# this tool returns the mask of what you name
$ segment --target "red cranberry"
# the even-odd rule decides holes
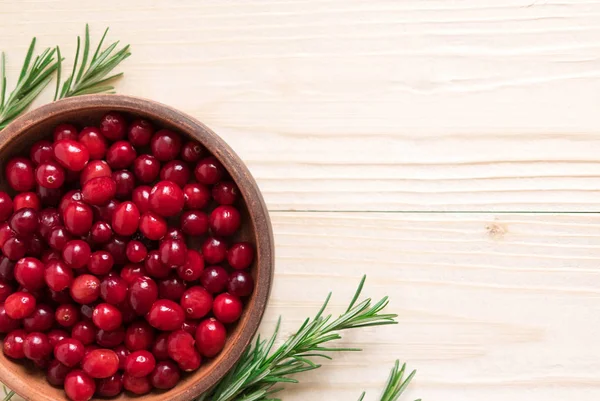
[[[134,281],[138,278],[146,275],[146,272],[142,264],[128,264],[121,270],[120,275],[126,282],[129,285],[133,284]]]
[[[200,354],[206,357],[214,357],[223,349],[225,344],[227,335],[226,330],[223,324],[214,318],[211,318],[204,320],[199,324],[195,334],[196,347]]]
[[[159,253],[161,262],[166,265],[174,268],[185,264],[187,255],[187,248],[184,241],[180,240],[165,239],[161,241],[159,248]]]
[[[155,282],[149,277],[143,276],[135,279],[129,289],[128,297],[129,303],[137,314],[140,315],[146,314],[151,308],[158,296],[158,288]]]
[[[217,235],[222,236],[226,236],[233,235],[239,228],[241,224],[241,219],[239,211],[231,206],[223,205],[225,206],[219,206],[211,212],[209,221],[212,232]]]
[[[205,234],[208,230],[208,215],[200,211],[190,210],[183,213],[180,218],[180,223],[182,231],[186,234],[193,236],[200,236]]]
[[[16,234],[12,229],[8,223],[2,223],[2,225],[0,225],[0,246],[2,246],[2,248],[7,241],[7,240],[16,236]]]
[[[126,325],[131,323],[139,317],[128,302],[123,302],[122,304],[118,305],[119,308],[122,312],[123,317],[123,321]]]
[[[104,206],[97,207],[97,210],[98,218],[103,221],[108,222],[112,221],[112,215],[113,215],[116,208],[120,203],[120,202],[114,199],[112,199]]]
[[[102,135],[111,141],[116,141],[124,138],[127,124],[124,117],[120,113],[114,112],[110,112],[103,116],[101,120],[100,126]]]
[[[84,355],[84,344],[78,340],[72,338],[68,338],[60,341],[54,348],[54,355],[57,360],[66,366],[73,367],[77,365],[83,359]]]
[[[165,236],[167,229],[167,224],[165,220],[159,215],[155,213],[151,212],[145,212],[140,219],[139,228],[141,233],[147,238],[151,240],[158,240]]]
[[[141,395],[146,394],[150,392],[152,388],[152,386],[148,377],[141,377],[137,378],[124,373],[123,378],[123,387],[128,391],[133,393],[137,395]]]
[[[149,144],[152,136],[154,133],[154,129],[151,123],[146,120],[139,119],[132,122],[129,128],[128,139],[134,146],[141,147],[145,146]]]
[[[239,298],[233,295],[226,293],[218,295],[214,300],[213,305],[213,312],[216,318],[220,321],[224,323],[232,323],[238,320],[241,315],[243,307],[242,303]]]
[[[134,377],[143,377],[149,375],[155,367],[156,363],[154,356],[149,351],[145,350],[139,350],[131,353],[127,358],[125,364],[125,373]]]
[[[135,188],[132,193],[132,200],[136,205],[141,213],[145,213],[151,210],[149,199],[150,194],[151,190],[151,187],[142,185]]]
[[[127,262],[126,254],[126,244],[127,244],[126,240],[121,237],[117,236],[113,236],[111,240],[104,246],[104,249],[110,253],[113,257],[115,264],[122,264]]]
[[[88,149],[82,144],[76,141],[67,139],[61,139],[63,140],[56,141],[53,146],[54,154],[55,159],[64,167],[72,171],[81,171],[85,166],[89,160],[90,156]]]
[[[44,264],[38,259],[31,257],[26,257],[21,259],[16,263],[14,271],[15,277],[18,283],[29,290],[37,290],[43,288],[45,284],[44,276],[45,268]]]
[[[54,302],[56,304],[63,304],[71,302],[72,300],[69,293],[69,290],[67,289],[60,291],[56,291],[49,289],[48,291],[50,300]]]
[[[85,185],[89,181],[95,178],[106,177],[111,177],[112,171],[110,167],[106,161],[102,160],[91,160],[85,167],[82,171],[80,177],[80,182],[81,186]]]
[[[197,251],[188,249],[187,254],[186,262],[184,265],[177,267],[177,273],[183,280],[188,281],[193,281],[197,280],[201,277],[204,266],[204,260],[201,254]]]
[[[210,264],[214,264],[222,262],[226,258],[227,247],[224,241],[218,238],[214,237],[208,237],[202,245],[202,253],[206,262]]]
[[[14,288],[13,287],[10,283],[1,280],[0,278],[0,302],[1,302],[5,301],[8,296],[14,292]]]
[[[169,276],[171,269],[169,266],[165,265],[160,261],[160,257],[159,252],[155,250],[150,252],[147,257],[144,264],[146,272],[150,276],[154,278],[165,278]],[[160,288],[159,291],[160,294]]]
[[[91,179],[84,184],[82,190],[83,200],[89,204],[102,206],[107,204],[116,194],[117,190],[117,183],[110,177],[98,177]]]
[[[21,192],[29,191],[35,186],[34,168],[32,164],[28,159],[21,157],[17,157],[10,160],[6,166],[5,171],[8,184],[16,191]]]
[[[14,205],[14,212],[18,211],[22,209],[29,208],[39,212],[41,207],[41,203],[39,198],[37,194],[33,192],[23,192],[16,195],[11,205]],[[0,203],[0,209],[2,206]]]
[[[160,171],[160,163],[153,155],[143,154],[136,158],[133,163],[133,172],[140,182],[146,183],[150,183],[157,179],[159,175]]]
[[[81,191],[77,190],[71,190],[66,193],[62,198],[59,206],[59,210],[61,214],[64,214],[67,206],[73,202],[80,202],[84,199],[83,198]]]
[[[49,330],[53,326],[54,320],[54,310],[50,306],[42,304],[38,304],[35,309],[33,313],[27,317],[23,319],[23,328],[28,332],[45,332]]]
[[[180,328],[185,319],[184,312],[180,305],[173,301],[164,299],[162,299],[155,302],[152,306],[146,317],[146,318],[150,325],[159,330],[168,331],[176,330]]]
[[[229,279],[229,275],[225,269],[219,266],[210,266],[203,270],[200,279],[201,284],[205,289],[211,293],[219,293],[223,291],[226,287],[228,283]]]
[[[169,333],[161,333],[156,339],[152,346],[152,352],[154,356],[157,361],[161,361],[169,359],[169,357],[167,345]]]
[[[46,248],[46,243],[41,239],[40,235],[36,234],[32,234],[34,235],[29,239],[28,244],[28,248],[26,252],[26,255],[31,256],[38,257],[42,255],[42,253]]]
[[[119,363],[118,357],[114,351],[107,349],[96,349],[84,356],[81,366],[83,370],[92,378],[106,378],[112,376],[117,372]]]
[[[56,126],[53,132],[53,140],[58,141],[64,139],[77,140],[78,135],[78,131],[76,127],[71,124],[63,123]]]
[[[67,374],[64,382],[64,386],[67,397],[72,401],[87,401],[92,398],[96,390],[96,385],[94,380],[81,370],[73,370]]]
[[[59,213],[57,209],[52,208],[48,208],[43,210],[38,214],[39,218],[39,231],[41,235],[45,238],[47,238],[53,228],[57,227],[62,226],[62,220]]]
[[[225,171],[221,163],[215,158],[211,156],[203,159],[199,161],[195,168],[194,173],[197,181],[202,184],[207,185],[212,185],[218,182],[224,177]]]
[[[99,244],[103,244],[107,242],[112,238],[113,234],[111,226],[107,223],[103,221],[99,221],[94,223],[91,229],[90,234],[90,238],[94,243]]]
[[[14,266],[15,264],[6,257],[1,255],[0,256],[0,279],[7,281],[13,280],[14,276]]]
[[[63,386],[65,379],[67,375],[71,370],[70,368],[64,365],[57,360],[52,360],[49,364],[46,373],[46,378],[49,383],[54,386]]]
[[[182,190],[174,182],[168,181],[159,181],[152,189],[149,200],[153,211],[159,215],[167,217],[172,216],[178,213],[183,209],[184,203],[184,196]]]
[[[93,211],[89,206],[82,202],[71,202],[65,209],[63,215],[64,224],[68,231],[75,235],[85,235],[90,230],[93,223]]]
[[[53,161],[49,161],[41,164],[37,167],[35,172],[36,176],[36,181],[40,186],[53,189],[61,187],[65,181],[65,177],[66,178],[64,169],[57,163]]]
[[[51,230],[49,235],[47,239],[48,243],[53,249],[58,251],[62,251],[66,245],[72,238],[68,231],[62,226],[57,226]]]
[[[51,260],[47,265],[44,272],[44,277],[45,281],[49,288],[55,291],[61,291],[67,288],[72,282],[74,278],[72,270],[68,267],[60,260]]]
[[[236,200],[239,194],[239,190],[236,184],[232,181],[223,181],[216,184],[215,185],[212,190],[212,195],[216,202],[222,205],[232,205]]]
[[[23,330],[12,330],[5,338],[3,344],[3,351],[5,355],[11,358],[16,359],[22,359],[26,357],[23,350],[23,346],[27,333]]]
[[[80,319],[80,311],[75,305],[71,304],[62,304],[57,307],[55,314],[55,319],[58,324],[64,327],[68,328],[74,326]]]
[[[186,239],[184,235],[183,236],[183,232],[174,227],[169,227],[165,235],[164,239],[168,239],[185,241]]]
[[[181,158],[185,161],[189,163],[197,162],[201,157],[204,152],[203,151],[202,147],[198,142],[194,141],[187,141],[183,147],[181,153]]]
[[[83,144],[88,150],[90,155],[90,160],[96,160],[104,158],[107,150],[107,143],[104,137],[100,134],[100,130],[95,127],[85,127],[81,132],[78,137],[79,142]]]
[[[88,345],[94,343],[96,337],[97,331],[95,326],[91,322],[87,321],[80,321],[75,324],[72,329],[71,333],[71,337],[78,340],[84,344],[84,345]]]
[[[152,384],[156,388],[165,390],[173,388],[179,381],[181,377],[180,369],[174,362],[170,361],[163,361],[158,363],[150,375],[150,380]]]
[[[4,305],[0,304],[0,333],[6,333],[18,329],[20,326],[20,321],[12,318],[8,315],[6,311],[9,307],[8,300],[10,299],[10,295]],[[13,310],[16,307],[12,306]],[[22,313],[24,312],[19,312]]]
[[[116,305],[120,304],[126,299],[128,287],[126,281],[122,278],[118,276],[114,275],[110,275],[103,279],[100,286],[102,299],[109,304]]]
[[[137,321],[128,326],[125,336],[125,345],[130,351],[142,350],[150,348],[154,340],[154,330],[147,322],[143,321]]]
[[[46,249],[42,254],[40,259],[43,263],[47,264],[51,261],[56,260],[61,260],[62,257],[61,252],[51,249]]]
[[[92,275],[88,274],[84,274],[75,278],[70,289],[70,294],[74,301],[83,304],[89,304],[95,301],[99,297],[100,293],[100,282],[98,278]]]
[[[38,332],[32,332],[27,335],[23,343],[23,351],[26,358],[33,360],[40,360],[45,358],[51,354],[52,348],[50,344],[46,335],[42,333]]]
[[[126,359],[130,352],[126,347],[125,345],[120,345],[113,349],[117,355],[119,359],[119,367],[120,371],[125,369],[125,365]]]
[[[181,150],[182,142],[179,135],[169,130],[164,129],[155,133],[151,140],[151,147],[153,155],[160,161],[167,161],[175,159]]]
[[[210,200],[210,193],[207,187],[202,184],[195,183],[186,184],[183,189],[185,206],[188,209],[201,209],[205,208],[208,204]]]
[[[107,274],[111,271],[114,264],[114,260],[112,256],[109,252],[100,250],[92,253],[89,259],[88,265],[88,269],[90,273],[97,275],[103,275]]]
[[[125,141],[117,141],[111,145],[106,154],[106,161],[112,168],[117,169],[122,169],[126,168],[132,164],[136,157],[137,153],[134,147],[129,142]]]
[[[254,248],[250,243],[246,242],[241,242],[235,244],[231,246],[227,252],[227,258],[229,265],[235,269],[244,269],[248,268],[252,264],[254,257]]]
[[[203,317],[209,313],[212,307],[213,300],[211,295],[202,287],[198,286],[194,286],[185,291],[181,299],[181,306],[184,310],[187,317],[194,319],[198,319]]]
[[[195,335],[198,325],[196,321],[191,320],[187,320],[182,324],[181,329],[187,332],[192,335]]]
[[[6,192],[0,191],[0,221],[4,222],[9,218],[13,211],[13,202],[9,195]],[[15,205],[15,211],[19,209]]]
[[[80,269],[88,265],[90,258],[91,253],[91,249],[89,245],[85,241],[81,240],[72,240],[67,243],[62,252],[63,259],[67,265],[74,269]]]
[[[12,229],[17,235],[25,237],[29,237],[37,231],[39,227],[39,220],[38,213],[33,209],[29,208],[25,208],[17,211],[13,214],[9,221],[9,224]]]
[[[36,188],[36,194],[40,201],[42,205],[49,207],[54,207],[58,206],[61,199],[63,195],[63,192],[61,188],[55,189],[46,188],[38,185]]]
[[[167,346],[169,355],[179,366],[183,371],[194,371],[201,365],[201,358],[194,346],[195,341],[192,335],[182,330],[173,331],[169,336]]]
[[[50,330],[47,334],[48,339],[52,347],[56,346],[58,342],[66,338],[69,338],[69,334],[65,331],[60,329],[52,329],[54,330]]]
[[[123,388],[123,375],[120,373],[116,373],[110,377],[98,380],[97,383],[96,394],[101,397],[114,397],[121,393]]]
[[[254,281],[251,275],[247,271],[239,270],[235,271],[230,275],[227,289],[229,293],[238,297],[242,297],[250,295],[253,291],[254,287]]]
[[[161,280],[158,285],[159,295],[160,299],[166,299],[175,301],[179,301],[186,289],[186,285],[184,281],[178,277],[172,275],[172,277]]]
[[[129,198],[135,186],[135,179],[132,173],[127,170],[120,170],[113,173],[112,176],[117,185],[117,189],[116,194],[117,199],[124,199]]]
[[[190,179],[191,173],[189,167],[183,162],[179,160],[172,160],[163,166],[160,172],[160,176],[161,180],[166,180],[174,182],[181,187],[185,186]]]
[[[37,165],[50,161],[54,161],[54,156],[53,152],[52,143],[46,140],[40,140],[33,145],[30,150],[30,159]]]
[[[119,309],[111,304],[105,303],[101,303],[95,307],[92,317],[93,323],[100,329],[108,331],[114,330],[121,326],[122,322],[122,315]]]
[[[117,206],[113,215],[112,222],[112,228],[118,235],[129,236],[136,232],[138,228],[140,217],[139,211],[134,202],[126,201]]]
[[[97,344],[103,347],[113,348],[119,345],[123,342],[125,335],[124,328],[120,327],[113,331],[98,330],[96,337]]]

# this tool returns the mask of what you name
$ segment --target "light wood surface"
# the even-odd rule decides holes
[[[0,1],[0,48],[8,53],[9,78],[15,76],[31,36],[38,35],[40,47],[59,44],[70,63],[76,37],[88,21],[97,39],[105,25],[111,25],[111,38],[132,44],[133,56],[122,66],[127,76],[119,83],[118,92],[151,98],[190,113],[218,132],[240,155],[255,176],[272,213],[277,247],[276,281],[263,331],[270,331],[278,314],[284,316],[284,334],[292,331],[305,316],[312,315],[329,290],[334,290],[334,305],[343,306],[363,273],[368,273],[367,294],[392,296],[391,310],[400,313],[400,326],[349,334],[342,344],[364,346],[364,353],[340,356],[317,372],[302,376],[302,384],[286,389],[284,400],[355,400],[364,388],[373,401],[396,357],[420,370],[407,398],[433,401],[590,401],[600,399],[600,266],[600,191],[600,2],[593,0],[314,0],[56,1]]]

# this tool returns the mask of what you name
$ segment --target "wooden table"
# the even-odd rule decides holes
[[[178,107],[208,124],[236,149],[254,174],[270,207],[277,245],[276,281],[263,331],[269,334],[278,315],[284,316],[283,335],[291,333],[305,317],[313,314],[329,290],[333,290],[335,312],[347,302],[363,272],[368,274],[367,295],[391,295],[390,310],[399,313],[399,326],[349,333],[342,344],[363,347],[364,353],[340,355],[283,392],[285,400],[355,400],[364,388],[373,401],[397,357],[420,371],[405,400],[474,401],[584,401],[600,399],[600,215],[600,87],[600,3],[593,0],[392,0],[114,1],[0,1],[0,47],[7,52],[10,77],[14,79],[31,36],[38,35],[40,47],[59,44],[71,63],[76,37],[89,21],[96,41],[105,26],[111,25],[110,37],[132,45],[133,56],[121,67],[127,77],[118,84],[118,92],[150,98]]]

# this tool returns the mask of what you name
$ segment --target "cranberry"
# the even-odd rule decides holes
[[[208,231],[208,215],[202,212],[194,210],[190,210],[183,213],[180,218],[180,223],[182,231],[186,234],[193,236],[200,236],[204,234]]]
[[[187,320],[182,324],[181,329],[194,336],[198,326],[198,325],[196,321],[191,320]]]
[[[225,269],[219,266],[210,266],[203,270],[200,279],[201,284],[208,292],[213,293],[219,293],[223,291],[226,287],[228,283],[229,279],[229,275]]]
[[[16,263],[14,271],[15,278],[19,284],[29,290],[37,290],[43,288],[45,285],[44,275],[45,267],[41,261],[32,257],[26,257],[21,259]]]
[[[151,140],[151,147],[153,155],[160,161],[167,161],[175,159],[181,150],[182,142],[179,135],[169,130],[164,129],[155,133]]]
[[[63,123],[56,126],[53,132],[53,140],[58,141],[64,139],[77,140],[78,135],[78,131],[76,127],[71,124]]]
[[[12,319],[22,319],[26,317],[31,315],[34,311],[36,306],[36,302],[35,297],[31,294],[22,291],[18,291],[8,296],[4,303],[4,307],[6,311],[7,316]]]
[[[14,211],[16,212],[22,209],[29,208],[39,212],[41,207],[40,200],[37,194],[33,192],[23,192],[16,195],[10,205],[14,205]],[[2,206],[0,203],[0,209]]]
[[[95,301],[99,297],[100,293],[100,282],[98,278],[92,275],[88,274],[84,274],[75,278],[70,289],[70,294],[74,301],[83,304],[89,304]]]
[[[191,173],[189,167],[183,162],[179,160],[172,160],[163,166],[160,172],[160,176],[161,180],[166,180],[174,182],[181,187],[185,186],[190,179]]]
[[[5,338],[3,344],[3,351],[5,355],[11,358],[16,359],[21,359],[25,358],[23,347],[24,342],[27,334],[24,330],[12,330]]]
[[[124,328],[120,327],[115,330],[111,331],[99,330],[96,336],[96,341],[100,346],[105,347],[113,348],[119,345],[123,342],[125,335]]]
[[[119,359],[119,367],[120,371],[125,369],[125,365],[126,359],[130,352],[125,345],[120,345],[116,347],[115,346],[114,350],[117,355]]]
[[[30,238],[29,239],[28,244],[28,248],[25,255],[37,257],[41,256],[43,252],[46,248],[46,243],[41,239],[40,235],[36,234],[35,234]]]
[[[95,350],[100,349],[99,345],[91,344],[85,346],[85,354],[84,356],[89,354],[91,352]]]
[[[71,333],[71,337],[78,340],[84,344],[84,345],[88,345],[94,343],[96,337],[97,331],[95,326],[91,322],[87,321],[80,321],[75,324],[72,329]]]
[[[46,188],[38,185],[36,189],[36,194],[40,201],[42,205],[47,206],[53,207],[57,207],[63,195],[63,192],[61,188],[56,189]]]
[[[85,167],[82,171],[80,177],[80,182],[81,186],[85,185],[89,181],[95,178],[106,177],[111,177],[112,171],[109,165],[103,160],[91,160]]]
[[[45,249],[42,254],[40,259],[43,263],[48,264],[50,261],[55,260],[61,260],[62,257],[61,252],[51,249]]]
[[[20,326],[20,321],[12,318],[6,313],[6,308],[8,308],[8,304],[6,302],[4,305],[0,304],[0,333],[6,333],[18,329]],[[10,298],[10,295],[7,299],[7,302]]]
[[[116,194],[117,190],[117,183],[110,177],[97,177],[91,179],[84,184],[82,190],[83,200],[89,204],[102,206],[107,204]]]
[[[7,281],[13,280],[14,276],[14,263],[7,258],[7,257],[0,255],[0,279]]]
[[[146,275],[146,272],[142,264],[128,264],[121,270],[120,275],[125,281],[129,285],[133,284],[134,281],[138,278]]]
[[[129,127],[128,139],[134,146],[141,147],[145,146],[149,144],[152,136],[154,133],[154,129],[151,123],[146,120],[140,119],[133,121]]]
[[[169,356],[176,362],[183,371],[194,371],[201,365],[201,357],[194,346],[195,341],[193,336],[182,330],[178,330],[171,333],[169,336],[167,344]]]
[[[112,238],[113,234],[111,226],[107,223],[103,221],[99,221],[94,223],[91,229],[90,234],[90,238],[94,243],[99,244],[103,244],[107,242]]]
[[[93,211],[89,206],[82,202],[72,202],[66,206],[63,214],[63,218],[66,229],[74,235],[85,235],[91,228],[93,221]]]
[[[84,344],[80,341],[76,339],[71,338],[67,338],[60,341],[54,348],[54,355],[57,360],[66,366],[73,367],[77,365],[83,359],[84,355]]]
[[[98,380],[97,383],[96,394],[101,397],[114,397],[121,393],[123,388],[123,375],[120,373],[116,373],[110,377]]]
[[[171,271],[170,267],[165,265],[160,261],[160,257],[158,251],[151,251],[145,260],[145,269],[148,275],[154,278],[164,278],[168,277]]]
[[[9,224],[12,229],[17,235],[25,237],[31,236],[33,234],[38,230],[39,224],[39,219],[38,214],[35,209],[29,208],[24,208],[15,212],[9,220]]]
[[[152,384],[155,388],[162,389],[168,389],[173,388],[177,384],[181,377],[180,369],[174,362],[168,361],[163,361],[158,363],[150,375],[150,380]]]
[[[28,332],[45,332],[49,330],[53,326],[54,320],[54,310],[50,306],[42,304],[38,304],[35,309],[33,313],[27,317],[23,319],[23,328]]]
[[[118,235],[129,236],[136,232],[138,228],[140,217],[139,211],[134,202],[127,201],[122,203],[116,208],[112,218],[112,228]]]
[[[155,367],[156,363],[154,356],[149,351],[145,350],[139,350],[131,353],[127,358],[125,364],[125,372],[129,375],[135,377],[143,377],[149,375]]]
[[[54,155],[51,141],[44,140],[40,140],[33,145],[30,150],[30,159],[37,165],[50,161],[54,161]]]
[[[136,157],[137,153],[134,147],[129,142],[125,141],[117,141],[111,145],[106,154],[106,161],[112,168],[117,169],[122,169],[126,168],[132,164]]]
[[[72,240],[67,243],[63,249],[62,253],[63,259],[67,265],[74,269],[80,269],[88,265],[90,258],[91,253],[91,249],[89,245],[85,241],[81,240]]]
[[[224,177],[225,171],[222,165],[216,158],[211,156],[203,159],[199,161],[195,168],[194,173],[197,181],[202,184],[207,185],[212,185],[218,182]]]
[[[92,317],[93,322],[98,328],[103,330],[110,331],[114,330],[121,326],[122,322],[122,315],[119,309],[111,304],[105,303],[101,303],[95,307]]]
[[[38,213],[39,219],[39,232],[44,238],[48,237],[52,229],[56,227],[62,226],[62,220],[59,213],[57,209],[51,208],[47,208]]]
[[[193,141],[186,142],[181,151],[181,158],[185,161],[189,163],[197,162],[201,157],[204,152],[203,151],[202,147],[197,141]]]
[[[74,326],[80,319],[80,311],[75,305],[71,304],[62,304],[57,307],[55,314],[55,318],[57,323],[62,326],[68,328]]]
[[[71,370],[70,368],[64,365],[57,360],[52,360],[49,364],[46,373],[46,378],[49,383],[54,386],[61,386],[63,385],[67,375]]]
[[[161,262],[166,265],[173,268],[184,265],[186,261],[187,253],[187,248],[184,241],[181,240],[165,239],[161,241],[159,248],[159,253]]]
[[[111,240],[104,246],[104,249],[110,253],[113,257],[115,264],[122,264],[127,262],[126,254],[126,246],[127,242],[121,237],[117,236],[113,236]]]
[[[152,210],[159,215],[167,217],[172,216],[178,213],[183,209],[184,203],[184,196],[182,190],[174,182],[168,181],[159,181],[152,189],[149,199]]]
[[[114,260],[112,256],[109,252],[100,250],[92,253],[89,259],[88,265],[88,269],[90,273],[97,275],[103,275],[107,274],[111,271],[114,264]]]
[[[23,351],[26,358],[33,360],[38,360],[43,359],[50,355],[52,351],[52,348],[48,339],[46,335],[42,333],[38,332],[32,332],[27,335],[24,340],[23,345]]]
[[[52,301],[56,304],[63,304],[71,302],[72,300],[67,289],[60,291],[56,291],[49,289],[48,290],[48,295],[51,301]]]
[[[111,199],[105,206],[101,206],[97,207],[97,212],[99,220],[103,221],[108,222],[112,221],[112,214],[113,216],[115,208],[121,203],[115,199]]]
[[[62,251],[66,245],[72,238],[68,231],[62,226],[57,226],[51,230],[49,234],[47,239],[48,243],[53,249],[58,251]]]
[[[124,373],[123,378],[123,386],[126,390],[131,392],[137,395],[141,395],[151,392],[152,386],[148,377],[134,377]]]
[[[147,321],[155,328],[164,331],[169,331],[176,330],[180,328],[185,319],[184,312],[180,305],[173,301],[164,299],[160,299],[153,304],[146,316]]]
[[[72,401],[87,401],[92,398],[96,390],[96,382],[82,370],[73,370],[67,374],[64,383],[64,387],[67,397]]]
[[[178,277],[174,276],[160,281],[158,285],[159,297],[162,299],[166,299],[175,301],[179,301],[186,289],[186,285],[184,281]]]
[[[12,229],[8,223],[2,223],[0,226],[0,246],[2,246],[3,247],[7,240],[16,236],[16,234]],[[165,231],[166,233],[166,229],[165,227]]]
[[[88,149],[82,144],[76,141],[68,139],[61,139],[63,140],[56,141],[53,146],[54,154],[55,159],[65,168],[72,171],[81,171],[85,166],[89,160],[90,156]]]
[[[184,201],[186,209],[201,209],[205,208],[208,204],[210,200],[210,193],[207,187],[201,184],[195,183],[191,183],[184,186],[183,190],[184,194]]]
[[[212,307],[212,296],[202,287],[198,286],[194,286],[185,291],[181,299],[181,306],[184,310],[187,317],[194,319],[198,319],[203,317],[209,313]]]
[[[107,143],[104,137],[100,134],[100,130],[95,127],[85,127],[81,132],[78,137],[79,142],[83,144],[87,148],[89,152],[90,158],[92,160],[102,159],[105,155],[107,150]]]
[[[1,280],[0,278],[0,302],[1,302],[5,301],[8,296],[14,292],[14,288],[13,287],[10,283]]]
[[[226,293],[218,295],[214,300],[213,305],[213,312],[216,318],[220,321],[224,323],[232,323],[236,321],[240,318],[242,311],[243,305],[239,298],[233,295]]]
[[[13,209],[13,202],[9,195],[6,192],[0,191],[0,221],[4,222],[5,221],[9,218],[12,213]],[[19,209],[15,205],[15,211]]]
[[[90,376],[94,378],[106,378],[112,376],[118,371],[119,361],[117,354],[113,351],[108,349],[97,349],[90,352],[83,358],[82,365],[82,369]]]
[[[129,289],[128,298],[130,304],[134,310],[139,315],[146,314],[151,308],[158,296],[158,288],[155,282],[149,277],[143,276],[135,279],[132,283]]]
[[[202,245],[202,253],[206,262],[210,264],[214,264],[222,262],[225,259],[227,251],[227,246],[223,240],[215,237],[208,237]]]
[[[112,177],[115,182],[117,186],[116,195],[115,195],[117,199],[124,199],[129,198],[135,186],[135,179],[133,174],[127,170],[121,170],[113,172]]]
[[[65,331],[60,329],[53,329],[48,332],[47,335],[49,341],[51,346],[54,347],[56,346],[58,342],[66,338],[69,338],[69,334]]]
[[[142,350],[150,348],[154,340],[154,330],[147,322],[143,321],[137,321],[128,326],[125,336],[125,345],[130,351]]]
[[[127,124],[124,117],[120,113],[114,112],[110,112],[102,117],[100,125],[102,135],[108,139],[112,141],[116,141],[124,138]]]
[[[232,235],[239,229],[241,222],[240,213],[234,207],[226,205],[222,205],[213,210],[210,215],[210,227],[213,233],[220,236],[227,236]]]
[[[169,333],[161,333],[156,339],[152,346],[152,352],[154,356],[157,361],[161,361],[169,359],[169,357],[167,345]]]
[[[157,179],[161,170],[160,163],[153,155],[143,154],[136,158],[133,163],[133,171],[138,180],[144,183],[150,183]]]
[[[146,237],[151,240],[158,240],[165,236],[167,229],[167,224],[165,220],[159,215],[155,213],[151,212],[145,212],[140,219],[139,228],[142,234]]]
[[[165,235],[164,239],[168,239],[185,241],[186,238],[183,234],[183,232],[174,227],[169,227]]]
[[[242,297],[250,295],[253,291],[254,287],[254,281],[251,275],[247,271],[239,270],[234,272],[230,275],[227,289],[229,293],[238,297]]]
[[[21,192],[29,191],[35,186],[34,168],[32,164],[28,159],[21,157],[17,157],[10,160],[6,166],[5,171],[8,184],[16,191]]]
[[[44,272],[44,277],[45,281],[49,288],[55,291],[61,291],[67,288],[72,282],[74,278],[72,270],[65,265],[62,261],[58,260],[51,260],[47,265]]]
[[[215,185],[212,190],[212,195],[216,202],[222,205],[232,205],[236,200],[239,194],[239,190],[237,186],[234,182],[230,181],[223,181],[216,184]]]
[[[254,249],[251,243],[245,242],[241,242],[235,244],[231,246],[227,252],[227,258],[229,265],[235,269],[244,269],[248,268],[252,264],[254,257]]]
[[[53,189],[61,187],[65,181],[66,176],[63,168],[57,163],[53,161],[49,161],[39,165],[36,169],[35,173],[36,177],[36,181],[40,186]]]
[[[119,305],[118,306],[119,308],[122,312],[123,317],[123,321],[126,325],[131,323],[138,318],[138,316],[129,303],[129,302],[126,301]]]
[[[224,347],[226,340],[227,333],[223,324],[214,318],[210,318],[205,320],[204,320],[199,324],[195,334],[196,347],[200,354],[206,357],[215,357]]]
[[[201,254],[197,251],[188,249],[187,254],[186,260],[185,264],[177,268],[177,273],[183,280],[188,281],[193,281],[197,280],[201,277],[204,266],[204,260]]]
[[[152,188],[148,186],[138,186],[133,190],[132,195],[132,200],[138,208],[141,213],[145,213],[151,210],[149,199],[150,193]]]
[[[101,297],[106,302],[113,305],[117,305],[121,303],[126,299],[128,287],[126,281],[122,278],[118,276],[114,275],[109,275],[102,280],[100,288]]]

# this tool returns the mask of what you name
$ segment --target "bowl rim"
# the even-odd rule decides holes
[[[254,292],[243,318],[238,323],[243,325],[235,339],[231,338],[227,339],[234,342],[222,362],[212,367],[206,375],[195,382],[190,382],[186,389],[178,394],[170,397],[170,401],[189,401],[205,392],[217,384],[238,361],[255,336],[264,315],[272,286],[274,270],[274,242],[271,222],[266,204],[256,182],[245,164],[227,143],[211,129],[195,118],[170,106],[154,101],[142,98],[123,95],[107,94],[94,94],[59,100],[36,108],[18,117],[0,132],[0,150],[9,145],[20,134],[48,120],[72,113],[94,110],[112,110],[135,114],[143,114],[163,125],[172,125],[179,131],[195,138],[214,156],[222,163],[225,159],[228,171],[239,188],[254,226],[254,237],[256,248],[256,266],[257,278]],[[28,394],[29,387],[16,372],[0,378],[4,384],[26,399],[35,399],[35,394]],[[146,396],[135,396],[142,400]]]

